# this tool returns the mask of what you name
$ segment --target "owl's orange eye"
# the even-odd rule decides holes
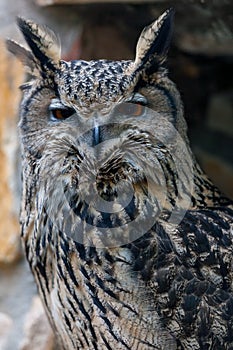
[[[126,115],[130,117],[136,117],[141,116],[144,112],[145,107],[142,104],[138,103],[121,103],[123,104],[119,104],[116,109],[117,113],[122,115]]]
[[[76,112],[71,108],[51,108],[50,111],[50,118],[53,120],[64,120],[68,118],[73,114]]]
[[[138,103],[130,103],[130,115],[135,116],[135,117],[138,116],[142,115],[144,111],[144,106]]]
[[[62,111],[62,110],[57,109],[53,111],[52,110],[53,117],[57,119],[64,119],[64,117]]]

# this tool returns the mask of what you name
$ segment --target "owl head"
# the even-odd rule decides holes
[[[179,132],[184,136],[185,132],[185,124],[181,117],[182,113],[182,106],[178,92],[167,76],[167,72],[164,66],[172,35],[174,11],[170,9],[164,13],[154,22],[143,30],[137,43],[135,59],[126,61],[109,61],[105,60],[89,61],[76,60],[68,62],[61,60],[61,54],[60,41],[52,31],[46,27],[18,17],[18,25],[30,49],[30,52],[11,40],[7,41],[8,49],[13,53],[23,62],[33,79],[22,86],[25,97],[22,106],[26,100],[32,102],[30,98],[34,91],[39,85],[52,91],[53,98],[49,108],[51,112],[49,117],[54,121],[63,121],[76,113],[86,121],[95,113],[105,114],[113,109],[117,104],[127,102],[134,103],[130,112],[140,116],[142,112],[141,106],[145,106],[155,111],[166,114],[166,119],[173,123]],[[22,123],[26,124],[29,118],[23,119]]]
[[[143,30],[137,42],[135,60],[117,61],[100,60],[90,61],[77,60],[66,62],[60,58],[60,42],[53,32],[44,26],[19,18],[18,25],[31,51],[29,51],[12,41],[8,41],[8,48],[22,61],[31,77],[29,81],[22,86],[23,95],[20,111],[20,131],[23,149],[25,181],[30,177],[34,177],[35,197],[38,213],[43,207],[57,225],[70,236],[86,232],[92,243],[102,235],[106,238],[111,230],[111,242],[115,242],[120,235],[122,244],[149,230],[160,216],[170,217],[174,207],[185,207],[191,182],[187,174],[191,167],[190,152],[188,147],[182,105],[178,91],[167,75],[167,71],[164,65],[170,44],[172,33],[174,11],[171,9],[162,14],[158,19]],[[81,242],[84,238],[75,236]]]

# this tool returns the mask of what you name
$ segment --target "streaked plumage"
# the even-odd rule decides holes
[[[18,23],[31,52],[8,40],[8,49],[21,59],[31,73],[33,79],[22,86],[23,96],[20,112],[20,127],[23,161],[23,190],[21,216],[22,238],[26,254],[37,284],[46,312],[62,348],[91,350],[118,349],[144,350],[149,349],[202,349],[233,350],[233,254],[232,243],[233,211],[232,202],[223,196],[203,173],[193,157],[189,146],[181,99],[176,87],[169,79],[164,65],[171,38],[173,14],[172,10],[165,12],[159,19],[143,30],[138,42],[135,61],[75,61],[67,62],[60,60],[60,42],[51,31],[30,21],[19,19]]]

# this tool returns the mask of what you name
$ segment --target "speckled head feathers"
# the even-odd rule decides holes
[[[164,62],[171,39],[174,10],[170,9],[163,14],[154,22],[143,30],[138,41],[136,51],[136,56],[134,61],[124,61],[116,62],[103,60],[86,62],[80,60],[68,62],[62,61],[60,58],[61,53],[60,42],[56,35],[44,25],[38,25],[31,21],[20,18],[18,18],[18,25],[31,51],[26,50],[14,42],[7,41],[8,49],[16,55],[31,71],[33,75],[52,78],[57,86],[63,86],[61,93],[66,99],[66,103],[71,103],[79,100],[82,106],[86,104],[85,100],[87,95],[89,96],[89,103],[94,103],[105,104],[111,96],[111,100],[118,100],[118,96],[126,94],[134,89],[142,75],[151,75],[158,70],[160,65]],[[66,91],[63,90],[66,83]],[[72,85],[68,86],[72,80]]]

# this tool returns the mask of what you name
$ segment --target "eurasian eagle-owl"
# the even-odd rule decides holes
[[[137,44],[135,60],[115,61],[100,60],[87,62],[80,60],[68,62],[61,60],[59,39],[48,28],[20,18],[18,24],[30,49],[26,49],[9,40],[8,49],[21,59],[33,78],[22,86],[23,96],[20,109],[20,131],[22,147],[23,189],[21,214],[22,242],[47,314],[61,347],[65,349],[119,349],[193,349],[233,349],[232,240],[233,211],[231,201],[224,197],[203,173],[192,155],[187,137],[181,99],[175,85],[168,78],[165,62],[171,38],[173,18],[173,10],[168,10],[156,21],[143,30]]]

